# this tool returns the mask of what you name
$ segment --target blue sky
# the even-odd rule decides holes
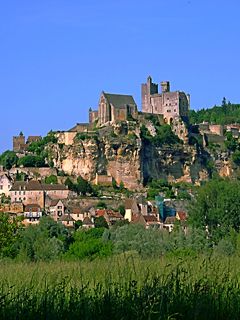
[[[240,70],[240,18],[240,0],[154,0],[150,1],[134,0],[87,0],[44,0],[38,1],[26,0],[0,1],[0,106],[1,114],[0,137],[0,152],[12,148],[12,136],[17,134],[22,130],[25,135],[44,135],[50,130],[67,130],[77,122],[88,121],[88,107],[96,107],[101,90],[114,93],[132,94],[140,108],[140,84],[145,81],[148,75],[152,75],[154,81],[170,80],[172,89],[185,91],[191,94],[191,107],[195,109],[212,106],[221,102],[223,95],[232,102],[240,102],[239,78]]]

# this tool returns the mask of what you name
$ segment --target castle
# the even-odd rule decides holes
[[[172,92],[170,90],[170,85],[169,81],[161,82],[161,93],[158,92],[158,84],[153,83],[150,75],[147,79],[147,83],[142,84],[141,88],[142,108],[142,112],[147,113],[158,114],[162,115],[164,119],[167,123],[171,123],[174,118],[179,117],[186,121],[188,117],[188,113],[190,108],[190,95],[180,91],[176,91]]]
[[[141,88],[142,110],[143,113],[149,113],[162,115],[165,122],[170,123],[176,118],[181,118],[185,121],[187,121],[190,107],[190,95],[180,91],[170,92],[170,82],[168,81],[161,82],[161,93],[158,92],[158,84],[153,83],[150,75],[147,79],[147,83],[142,84]],[[89,112],[89,123],[91,124],[95,122],[100,126],[113,122],[122,121],[130,119],[137,119],[138,115],[137,106],[132,96],[128,95],[111,94],[103,92],[102,93],[99,101],[98,110],[93,111],[90,107]]]
[[[101,127],[115,122],[138,119],[139,112],[136,103],[131,95],[116,94],[106,93],[103,91],[100,96],[98,106],[98,110],[89,109],[89,123],[78,123],[72,128],[65,133],[64,143],[68,145],[72,143],[77,132],[91,132],[95,126]],[[178,91],[170,92],[170,83],[167,81],[161,82],[161,93],[158,93],[158,84],[153,83],[150,75],[147,79],[147,83],[142,84],[141,88],[142,108],[142,113],[158,114],[162,116],[165,122],[170,124],[175,118],[180,118],[186,122],[188,119],[188,114],[190,106],[190,95],[183,93],[185,92]],[[22,133],[18,136],[13,138],[13,150],[16,152],[25,152],[28,144],[35,141],[39,141],[42,138],[37,136],[32,136],[28,138],[27,142],[25,142],[25,138]]]

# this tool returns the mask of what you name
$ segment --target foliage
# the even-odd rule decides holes
[[[240,150],[236,150],[232,155],[232,159],[235,164],[239,166],[240,164]]]
[[[235,151],[238,147],[238,144],[237,139],[234,138],[231,132],[226,132],[226,141],[225,139],[224,143],[227,149],[231,151]]]
[[[48,184],[57,184],[58,182],[57,176],[55,175],[49,175],[51,176],[45,177],[45,183]]]
[[[29,167],[45,167],[48,165],[45,162],[45,158],[41,156],[30,155],[26,155],[18,160],[18,166]]]
[[[119,205],[118,209],[119,213],[123,216],[125,215],[125,206],[123,205]]]
[[[209,234],[215,242],[216,241],[227,235],[230,231],[232,229],[239,231],[240,223],[239,209],[240,207],[240,182],[231,180],[211,180],[199,189],[196,201],[193,202],[190,212],[190,221],[193,225],[204,229],[207,227]]]
[[[48,136],[43,137],[41,140],[33,142],[28,146],[28,151],[34,153],[35,155],[39,155],[39,156],[43,154],[44,150],[46,145],[50,143],[57,143],[57,139],[54,132],[52,131],[51,131],[46,135]]]
[[[88,258],[105,257],[111,255],[112,249],[112,244],[109,242],[107,243],[103,241],[102,237],[104,230],[104,228],[93,228],[86,231],[84,230],[80,230],[79,228],[79,231],[75,232],[74,237],[74,242],[70,245],[69,250],[66,256],[69,257],[81,259]]]
[[[206,122],[225,125],[227,124],[236,123],[240,123],[240,105],[238,104],[232,104],[229,102],[227,103],[223,101],[222,105],[220,106],[214,106],[213,108],[205,109],[201,109],[197,111],[193,110],[190,110],[189,114],[190,122],[193,123],[201,123],[205,121]]]
[[[157,147],[159,147],[165,144],[171,145],[175,144],[180,143],[180,140],[179,139],[173,132],[170,125],[165,124],[163,125],[154,127],[156,128],[156,135],[154,136],[151,135],[145,125],[142,125],[141,128],[141,133],[140,135],[143,141],[147,144],[153,144]]]
[[[107,228],[105,229],[109,228],[108,224],[106,220],[103,216],[99,216],[101,217],[96,217],[94,221],[95,227],[96,228]]]
[[[15,244],[17,243],[19,236],[19,230],[21,230],[21,220],[18,218],[14,217],[10,217],[10,215],[6,213],[0,213],[0,257],[13,257],[16,255]]]
[[[154,259],[141,259],[133,255],[121,255],[114,259],[99,259],[95,261],[71,262],[59,262],[34,264],[2,263],[0,267],[0,279],[1,283],[0,294],[1,298],[0,315],[1,320],[52,319],[94,319],[103,320],[110,319],[115,320],[122,319],[129,320],[136,319],[143,320],[148,319],[175,320],[211,319],[238,320],[240,316],[239,277],[239,258],[203,256],[193,258],[192,256],[181,259],[177,257]]]
[[[78,194],[85,195],[88,193],[90,194],[92,193],[92,189],[91,184],[80,176],[79,176],[77,180],[77,182],[76,189]]]
[[[96,208],[102,209],[106,209],[107,208],[107,204],[103,201],[101,200],[96,204]]]
[[[2,165],[5,169],[10,170],[13,166],[17,165],[18,161],[18,158],[14,151],[7,150],[2,154],[0,156],[0,165]]]
[[[30,226],[21,231],[18,244],[18,258],[21,260],[39,261],[40,260],[46,261],[55,259],[59,257],[68,247],[70,240],[70,235],[67,229],[63,225],[56,222],[50,217],[42,217],[39,224],[37,225]]]

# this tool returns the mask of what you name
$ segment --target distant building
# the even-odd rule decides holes
[[[29,204],[31,205],[26,205],[24,211],[24,219],[23,223],[26,225],[33,224],[38,224],[40,220],[40,219],[43,215],[42,208],[37,204]]]
[[[121,121],[125,121],[131,119],[136,119],[138,115],[137,105],[136,104],[133,97],[130,95],[114,94],[106,93],[103,91],[100,97],[98,111],[89,110],[89,119],[90,123],[95,122],[98,118],[98,123],[100,126],[108,123]]]
[[[64,199],[68,198],[70,190],[64,185],[58,184],[43,184],[38,181],[34,180],[30,180],[29,182],[17,181],[14,183],[10,191],[11,202],[22,202],[24,205],[35,204],[39,205],[41,208],[45,208],[45,198],[51,198],[52,200],[57,199]]]
[[[19,135],[20,136],[14,136],[13,139],[13,151],[17,153],[24,153],[27,149],[28,145],[32,143],[32,142],[36,142],[41,140],[43,138],[40,136],[29,136],[27,140],[28,141],[25,141],[25,137],[21,131]]]
[[[5,194],[5,196],[9,196],[10,194],[10,190],[12,186],[13,181],[12,180],[10,176],[7,175],[9,174],[4,173],[2,174],[0,174],[0,195]]]
[[[170,123],[175,119],[173,118],[180,117],[184,119],[182,120],[187,120],[190,107],[190,95],[187,94],[181,91],[173,91],[175,92],[170,91],[170,82],[167,81],[161,82],[161,93],[158,92],[158,84],[153,83],[150,75],[147,79],[147,83],[142,84],[141,90],[142,106],[142,112],[162,115],[166,122]]]

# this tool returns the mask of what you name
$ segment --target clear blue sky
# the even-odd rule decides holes
[[[69,129],[77,122],[87,121],[88,115],[88,108],[97,106],[101,90],[108,92],[132,94],[140,107],[140,84],[145,81],[148,74],[152,75],[154,81],[170,80],[172,89],[183,90],[191,94],[191,107],[195,109],[212,106],[221,102],[223,95],[232,102],[240,102],[239,78],[240,72],[240,0],[150,0],[43,0],[39,1],[27,0],[7,0],[0,3],[0,108],[1,112],[0,133],[0,152],[12,146],[12,136],[17,134],[22,130],[25,135],[45,135],[50,129],[57,130]]]

